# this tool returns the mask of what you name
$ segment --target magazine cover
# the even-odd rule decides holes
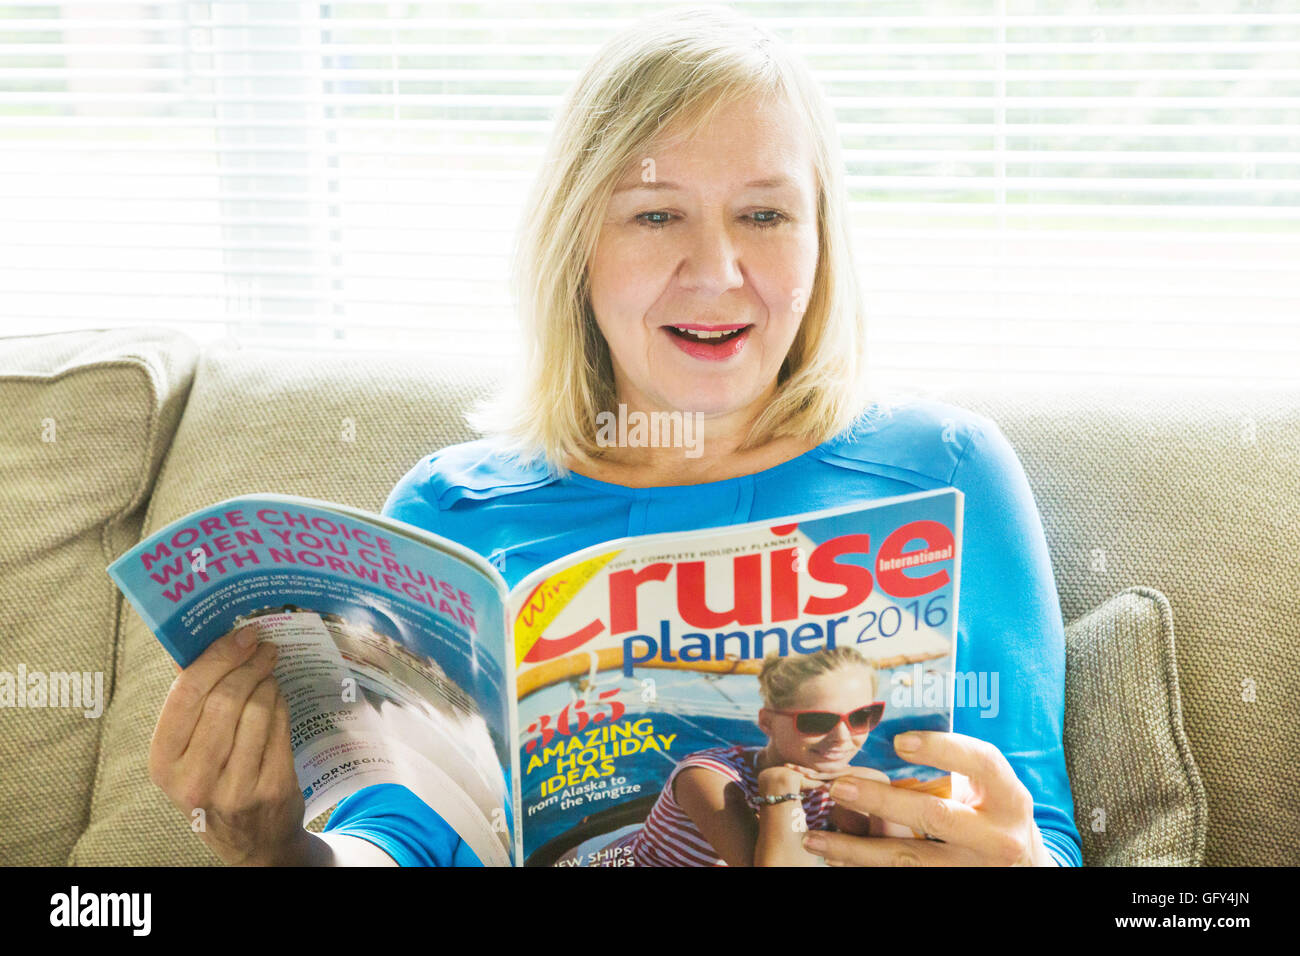
[[[683,759],[751,782],[756,756],[773,741],[760,724],[779,732],[760,692],[760,673],[769,654],[791,660],[794,679],[824,658],[831,669],[815,675],[823,692],[850,702],[844,714],[808,709],[790,716],[796,748],[827,773],[848,766],[875,768],[896,784],[948,795],[949,774],[899,760],[890,741],[906,729],[952,730],[951,706],[961,545],[962,492],[945,488],[775,521],[618,541],[577,553],[562,568],[546,567],[518,584],[512,601],[522,848],[525,865],[708,865],[710,848],[680,838],[681,810],[665,786]],[[825,790],[804,799],[810,826],[825,823]],[[833,649],[854,649],[869,667],[839,666],[847,657]],[[846,691],[835,682],[854,681]]]

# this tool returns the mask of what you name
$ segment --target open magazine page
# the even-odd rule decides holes
[[[758,676],[766,656],[828,655],[827,649],[854,647],[868,663],[848,655],[867,700],[853,702],[858,748],[827,754],[844,765],[876,768],[897,784],[948,794],[948,773],[904,762],[893,752],[892,737],[907,729],[950,730],[959,571],[962,493],[952,488],[740,526],[624,539],[588,549],[540,569],[513,589],[509,611],[515,649],[521,834],[524,865],[668,865],[672,849],[657,846],[669,808],[655,808],[675,767],[686,757],[738,766],[770,742],[758,722],[761,700]],[[815,724],[825,714],[790,719]]]
[[[280,647],[275,673],[289,706],[295,767],[307,804],[304,824],[358,789],[378,783],[403,783],[443,816],[485,864],[509,865],[513,860],[511,760],[506,662],[504,658],[504,582],[440,541],[421,541],[422,532],[392,533],[392,521],[367,520],[363,513],[301,498],[261,494],[230,499],[183,518],[147,538],[108,567],[112,577],[177,663],[186,667],[216,638],[248,623]]]

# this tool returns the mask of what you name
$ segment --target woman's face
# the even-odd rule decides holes
[[[665,143],[632,163],[610,199],[589,269],[590,294],[596,321],[610,349],[619,401],[643,411],[690,411],[748,421],[775,391],[777,374],[794,338],[811,291],[819,254],[815,174],[805,126],[790,106],[752,98],[719,109],[712,123],[689,141]],[[746,326],[736,341],[717,345],[684,341],[671,327],[685,325],[705,328]]]
[[[795,717],[779,714],[764,707],[759,714],[759,726],[768,735],[777,754],[785,762],[793,763],[820,771],[842,770],[859,751],[867,739],[868,733],[853,734],[842,720],[829,733],[819,736],[803,736],[795,728]],[[873,683],[870,670],[855,666],[846,666],[804,681],[792,701],[779,709],[789,711],[814,710],[845,714],[872,702]]]

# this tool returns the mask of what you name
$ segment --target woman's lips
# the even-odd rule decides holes
[[[677,334],[671,326],[662,326],[662,330],[678,348],[691,357],[706,361],[724,361],[742,352],[753,325],[742,327],[743,331],[715,345],[704,341],[694,341]],[[712,327],[687,325],[682,327],[703,330],[726,331],[740,326],[718,326]]]
[[[832,761],[840,761],[850,759],[856,751],[842,750],[844,751],[834,751],[826,753],[819,753],[818,757],[823,760]]]

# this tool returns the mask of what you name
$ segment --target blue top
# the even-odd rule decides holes
[[[1048,850],[1062,865],[1080,865],[1081,850],[1062,744],[1064,701],[1064,629],[1046,542],[1032,492],[1013,448],[993,420],[956,406],[925,399],[864,411],[849,429],[795,458],[753,474],[702,484],[633,488],[572,474],[560,480],[542,462],[527,467],[503,457],[488,438],[452,446],[425,457],[397,483],[383,513],[458,541],[492,561],[512,587],[533,570],[566,554],[619,537],[764,520],[868,500],[952,486],[965,493],[956,670],[998,675],[998,710],[992,717],[971,706],[954,709],[954,730],[996,744],[1034,799],[1034,816]],[[365,789],[341,802],[325,828],[372,840],[402,864],[459,863],[447,846],[458,842],[440,818],[402,786],[383,784]]]

